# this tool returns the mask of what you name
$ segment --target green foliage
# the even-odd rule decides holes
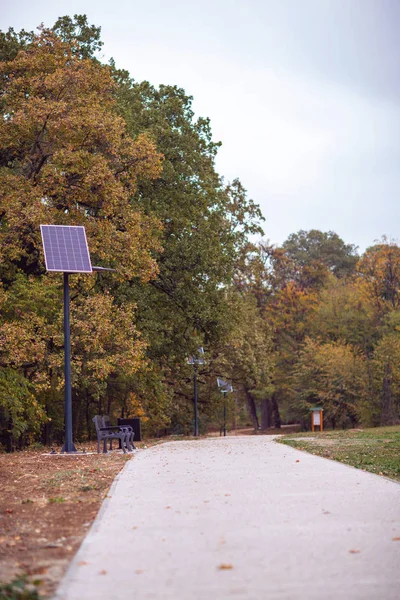
[[[312,336],[331,341],[341,341],[353,344],[368,351],[372,349],[377,337],[377,331],[373,306],[371,301],[366,298],[359,284],[351,280],[339,279],[331,275],[319,295],[319,301],[311,322],[309,330]]]
[[[357,423],[358,413],[358,405],[365,396],[366,392],[366,372],[365,361],[362,356],[350,346],[340,342],[323,344],[307,339],[300,353],[298,362],[293,374],[293,404],[298,413],[305,420],[309,418],[309,410],[312,406],[321,405],[324,409],[324,419],[331,422],[332,426],[344,426]]]
[[[182,380],[182,367],[188,355],[203,344],[211,354],[222,339],[226,339],[232,326],[232,307],[228,299],[227,289],[231,285],[239,258],[247,246],[249,234],[260,232],[261,213],[258,206],[248,198],[245,190],[238,179],[225,186],[215,169],[214,160],[220,144],[213,141],[209,119],[194,117],[191,97],[178,87],[165,85],[155,88],[147,82],[134,83],[125,72],[117,71],[114,66],[114,76],[119,85],[117,96],[120,113],[126,121],[132,136],[144,131],[151,136],[164,157],[161,178],[152,182],[139,182],[138,192],[133,199],[150,214],[156,215],[163,224],[161,239],[162,251],[156,254],[159,271],[157,276],[147,287],[131,281],[124,293],[137,303],[137,324],[148,344],[147,354],[152,364],[151,375],[147,376],[148,388],[142,387],[145,379],[141,375],[140,382],[132,381],[132,388],[149,411],[149,398],[157,398],[150,411],[151,418],[146,426],[154,431],[169,424],[178,431],[190,429],[192,394],[190,387]],[[208,396],[201,408],[204,416],[213,400]],[[155,410],[156,404],[162,408]]]
[[[87,19],[86,15],[81,15],[75,14],[73,18],[67,16],[59,17],[52,28],[52,30],[59,38],[65,42],[74,44],[77,48],[77,52],[81,58],[94,58],[97,52],[101,50],[103,43],[100,38],[101,32],[101,28],[94,25],[89,25]]]
[[[194,119],[191,97],[178,87],[161,85],[158,90],[146,82],[136,84],[127,80],[119,91],[119,106],[132,135],[144,131],[150,133],[164,157],[162,176],[150,185],[146,182],[141,183],[136,200],[150,213],[156,215],[163,222],[162,251],[158,256],[159,274],[150,287],[133,290],[138,303],[139,319],[144,324],[143,331],[149,328],[150,356],[173,359],[178,351],[178,359],[193,348],[193,329],[202,334],[206,343],[211,343],[222,336],[228,316],[223,285],[229,284],[232,279],[237,258],[250,233],[260,231],[258,221],[262,218],[259,208],[246,197],[246,192],[238,180],[225,187],[214,169],[214,159],[220,144],[213,141],[209,119]]]
[[[374,303],[379,316],[386,314],[392,310],[400,309],[400,249],[396,243],[388,242],[384,237],[381,243],[373,246],[367,249],[357,265],[357,269],[360,279],[364,286],[367,297]]]
[[[34,32],[26,32],[24,29],[17,33],[11,26],[6,32],[0,31],[0,61],[11,61],[16,57],[19,51],[25,49],[33,40],[34,36]]]
[[[6,584],[0,584],[0,600],[41,600],[36,586],[32,583],[28,582],[27,577],[21,577],[16,579],[10,583]]]
[[[374,351],[372,361],[372,385],[374,402],[369,405],[369,421],[375,424],[386,425],[400,421],[400,336],[399,332],[394,332],[383,336],[376,345]]]
[[[353,244],[345,244],[341,238],[333,231],[326,232],[322,232],[318,230],[313,230],[307,231],[301,230],[295,234],[291,234],[282,246],[290,258],[292,258],[300,268],[321,263],[326,267],[335,275],[340,278],[348,275],[354,272],[358,260],[357,249]]]
[[[262,316],[253,297],[236,292],[232,292],[229,297],[231,312],[230,328],[227,334],[215,348],[211,368],[214,375],[213,383],[215,387],[216,376],[221,376],[231,381],[235,390],[236,399],[247,404],[254,426],[258,429],[258,416],[260,404],[264,399],[270,399],[274,390],[272,381],[274,369],[272,334],[270,326]]]
[[[96,53],[101,49],[103,43],[100,39],[101,28],[94,25],[89,25],[86,15],[81,15],[75,14],[73,18],[69,16],[59,17],[53,27],[52,30],[59,38],[65,42],[74,44],[76,53],[83,58],[94,58]],[[24,30],[17,32],[11,27],[6,32],[0,31],[0,61],[9,61],[14,60],[20,50],[25,50],[33,41],[36,34],[32,31],[28,32]]]
[[[34,395],[34,388],[24,376],[19,372],[10,368],[0,369],[0,428],[7,430],[15,439],[24,434],[28,434],[32,435],[36,433],[40,430],[40,426],[47,420],[45,412]]]

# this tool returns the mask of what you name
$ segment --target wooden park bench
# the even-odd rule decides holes
[[[107,453],[107,440],[110,440],[110,449],[112,449],[112,440],[116,439],[120,440],[122,449],[125,454],[126,448],[130,451],[132,448],[130,442],[132,438],[132,428],[130,428],[123,426],[115,426],[106,425],[103,416],[97,415],[92,419],[95,425],[97,437],[97,445],[98,453],[100,453],[100,444],[103,440],[103,453]],[[127,430],[131,429],[131,431]]]

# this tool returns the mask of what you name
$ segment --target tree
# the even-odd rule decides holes
[[[326,285],[320,292],[317,307],[310,324],[309,335],[314,338],[318,338],[324,341],[340,341],[349,343],[356,346],[367,354],[371,352],[379,334],[376,321],[373,303],[365,295],[365,291],[359,282],[347,279],[339,279],[331,274]]]
[[[244,293],[255,299],[261,316],[270,327],[274,352],[274,367],[271,375],[273,391],[270,399],[274,414],[275,427],[280,425],[279,406],[287,407],[290,399],[290,376],[298,358],[298,353],[310,329],[313,317],[318,306],[321,281],[307,282],[304,274],[308,269],[299,268],[287,252],[266,242],[262,242],[242,260],[235,278],[235,286]],[[271,411],[264,399],[263,424],[269,425]],[[329,275],[325,267],[323,267],[324,278]]]
[[[322,264],[331,272],[338,277],[343,277],[353,273],[357,263],[358,258],[356,245],[346,244],[334,231],[322,232],[318,230],[301,230],[295,234],[291,234],[283,244],[283,248],[291,259],[292,258],[300,268],[309,267],[318,263]]]
[[[157,356],[170,357],[193,350],[192,342],[193,330],[201,332],[207,345],[220,337],[227,319],[224,286],[229,284],[232,279],[238,254],[247,241],[248,234],[259,232],[260,210],[246,195],[246,191],[237,179],[225,187],[214,168],[214,160],[220,144],[213,141],[209,119],[194,119],[191,97],[178,87],[162,85],[157,89],[146,82],[135,84],[123,73],[115,71],[121,86],[118,96],[120,111],[126,120],[132,136],[144,131],[150,133],[164,156],[162,176],[156,181],[140,183],[137,201],[148,213],[156,215],[163,223],[162,252],[157,255],[159,274],[150,287],[133,290],[139,309],[139,318],[144,326],[150,323],[152,346]],[[166,321],[168,325],[168,334],[164,335]]]
[[[94,25],[89,25],[86,15],[75,14],[73,19],[67,15],[59,17],[52,28],[52,30],[59,39],[73,46],[73,50],[82,58],[95,58],[97,52],[101,50],[103,43],[100,38],[101,32],[101,28]]]
[[[384,237],[382,243],[374,245],[367,249],[361,258],[357,266],[360,282],[364,287],[367,297],[373,301],[379,315],[382,316],[392,310],[396,310],[400,308],[400,249],[395,242],[388,242]]]
[[[102,47],[103,43],[100,38],[101,28],[94,25],[89,25],[86,15],[81,15],[75,14],[73,19],[69,16],[59,17],[54,25],[51,29],[59,39],[73,45],[73,51],[83,58],[94,58],[96,54]],[[17,55],[20,50],[25,50],[35,40],[35,32],[22,30],[17,33],[11,26],[6,32],[0,31],[0,62],[13,60]]]
[[[279,410],[273,399],[274,387],[272,383],[274,372],[274,358],[271,328],[262,316],[253,298],[249,295],[242,295],[233,290],[230,295],[230,301],[235,308],[232,312],[233,317],[230,323],[230,330],[228,334],[215,350],[212,365],[212,371],[215,377],[220,376],[225,377],[233,383],[235,390],[239,393],[246,403],[255,429],[259,429],[259,416],[263,417],[261,423],[263,430],[271,426],[271,416],[274,412],[275,426],[280,426]]]
[[[360,417],[362,404],[367,394],[367,384],[365,358],[356,350],[349,345],[341,342],[329,343],[321,343],[308,338],[300,352],[298,363],[293,373],[292,381],[293,407],[298,417],[305,421],[309,419],[309,409],[313,406],[321,404],[324,409],[324,417],[335,429],[335,425],[346,426],[350,421],[354,426]]]
[[[0,63],[0,108],[2,115],[0,127],[0,272],[3,284],[3,311],[0,323],[1,348],[0,363],[5,373],[14,372],[17,382],[21,376],[29,382],[28,388],[45,405],[54,405],[50,400],[59,397],[60,360],[62,347],[60,309],[60,277],[45,274],[39,227],[41,223],[85,225],[93,262],[117,266],[113,286],[135,278],[147,281],[156,275],[157,266],[152,253],[159,248],[160,221],[130,203],[140,181],[160,175],[162,158],[147,135],[143,134],[134,139],[129,136],[122,118],[115,114],[115,85],[109,68],[83,56],[74,42],[63,42],[50,30],[44,29],[10,61]],[[122,366],[128,374],[139,369],[143,363],[143,344],[134,325],[134,304],[131,298],[104,296],[109,286],[107,276],[100,276],[94,283],[92,278],[76,276],[72,281],[72,326],[77,346],[74,402],[79,405],[83,397],[104,385]],[[96,321],[97,335],[92,329]]]
[[[231,307],[227,299],[227,290],[231,284],[237,263],[248,242],[248,234],[260,231],[259,223],[262,219],[259,207],[247,198],[246,191],[238,179],[225,186],[215,169],[214,160],[220,144],[213,141],[209,119],[194,117],[191,97],[178,87],[165,85],[155,88],[147,82],[134,83],[128,73],[115,70],[114,76],[120,87],[117,94],[120,113],[127,122],[132,136],[146,131],[155,141],[164,158],[162,176],[153,182],[141,181],[133,202],[144,208],[149,215],[156,215],[163,224],[161,243],[162,251],[155,254],[159,269],[158,276],[145,287],[132,280],[124,292],[138,304],[138,325],[149,345],[147,354],[164,387],[166,398],[171,396],[171,391],[185,403],[191,403],[190,389],[181,393],[179,382],[186,357],[202,345],[207,347],[208,354],[228,335],[232,320]],[[180,425],[182,420],[180,415],[170,413],[172,422]],[[182,412],[182,402],[176,402],[177,412]],[[149,388],[143,397],[149,396],[153,391]]]
[[[390,333],[385,334],[376,345],[373,356],[372,362],[373,384],[373,394],[371,400],[365,407],[364,412],[365,420],[372,425],[390,425],[397,424],[400,419],[400,330],[397,326],[396,329]],[[397,321],[399,318],[399,313],[397,313]]]
[[[61,41],[49,30],[43,30],[31,45],[13,60],[0,66],[0,76],[3,80],[1,102],[3,118],[0,125],[0,219],[2,246],[3,277],[12,277],[15,268],[30,273],[39,273],[44,269],[40,253],[39,224],[43,222],[85,224],[93,259],[118,264],[121,276],[139,275],[145,280],[155,275],[156,267],[150,252],[157,247],[154,238],[157,222],[131,206],[129,200],[137,185],[138,178],[156,178],[160,172],[160,157],[151,141],[143,134],[135,140],[127,136],[123,120],[114,114],[113,83],[108,69],[88,59],[81,59],[74,54],[71,46]]]
[[[24,435],[25,441],[32,441],[34,434],[38,433],[42,424],[47,420],[46,414],[34,394],[34,388],[25,377],[21,373],[10,368],[0,370],[0,443],[5,443],[8,451],[14,450],[16,441]]]

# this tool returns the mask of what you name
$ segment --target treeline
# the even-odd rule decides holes
[[[318,405],[324,407],[324,419],[330,427],[353,427],[359,424],[369,426],[396,424],[400,422],[400,372],[399,368],[400,316],[400,249],[397,244],[384,238],[359,257],[353,245],[347,245],[333,232],[325,233],[313,230],[292,234],[280,248],[261,244],[244,271],[239,284],[255,298],[261,314],[271,327],[273,343],[272,397],[263,399],[265,416],[271,412],[271,399],[275,400],[281,408],[281,415],[286,422],[300,422],[306,429],[310,423],[310,408]],[[262,428],[271,424],[268,415],[262,424]]]
[[[148,434],[191,432],[193,418],[192,373],[186,358],[203,345],[207,361],[199,370],[200,429],[221,424],[221,395],[216,388],[216,375],[232,380],[236,392],[228,397],[228,419],[264,428],[299,419],[308,424],[308,407],[321,403],[332,426],[389,423],[399,418],[398,329],[398,247],[385,241],[369,249],[361,258],[335,234],[312,231],[291,235],[281,248],[249,242],[249,235],[263,236],[261,211],[237,179],[227,184],[215,170],[215,157],[220,144],[213,141],[209,119],[194,117],[191,97],[178,87],[135,82],[128,73],[96,59],[101,46],[100,29],[87,23],[86,16],[61,17],[51,29],[42,28],[37,35],[30,32],[0,31],[0,265],[0,427],[3,444],[12,447],[34,441],[57,442],[63,438],[63,380],[62,275],[45,272],[39,225],[43,223],[85,225],[93,264],[115,268],[116,272],[71,277],[71,322],[74,434],[77,440],[90,438],[92,415],[106,413],[116,416],[140,416]]]

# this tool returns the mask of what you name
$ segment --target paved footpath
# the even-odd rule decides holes
[[[399,600],[400,593],[400,484],[328,460],[303,453],[275,442],[268,436],[248,436],[165,443],[136,453],[115,482],[91,530],[83,543],[58,591],[57,600],[338,600]]]

